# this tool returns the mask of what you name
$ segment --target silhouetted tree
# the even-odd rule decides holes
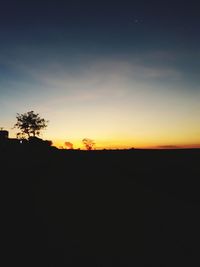
[[[34,113],[34,111],[29,111],[29,112],[22,114],[17,113],[16,120],[17,118],[17,122],[14,126],[14,128],[17,128],[21,130],[21,132],[16,135],[21,138],[23,137],[27,137],[30,138],[31,136],[35,137],[40,135],[40,131],[46,128],[48,123],[48,121],[43,118],[40,118],[38,113]]]
[[[73,149],[73,144],[70,142],[67,141],[63,144],[65,144],[66,149]]]
[[[95,143],[92,139],[86,138],[85,137],[82,141],[85,146],[87,150],[92,150],[94,147]]]

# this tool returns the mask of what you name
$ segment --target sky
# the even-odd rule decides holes
[[[200,21],[198,1],[133,1],[37,1],[8,1],[1,2],[0,16],[0,126],[9,131],[11,137],[15,137],[17,130],[12,128],[16,121],[16,113],[23,113],[33,110],[49,121],[48,128],[40,134],[43,139],[52,140],[55,146],[63,146],[65,142],[72,142],[75,148],[82,148],[82,138],[90,138],[96,141],[96,148],[153,148],[200,147]]]

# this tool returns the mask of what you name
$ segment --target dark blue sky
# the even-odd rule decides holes
[[[85,114],[86,121],[85,128],[90,129],[86,131],[83,124],[78,131],[84,135],[92,134],[97,138],[118,140],[118,136],[123,136],[128,140],[133,132],[141,136],[144,134],[145,143],[156,144],[153,137],[158,131],[158,124],[164,130],[158,133],[163,136],[162,142],[168,142],[164,137],[164,132],[167,128],[168,122],[174,117],[169,127],[181,133],[190,122],[192,131],[187,133],[181,142],[189,142],[189,136],[195,142],[200,142],[197,136],[200,130],[194,130],[199,113],[197,104],[200,99],[200,33],[199,1],[44,1],[8,1],[1,2],[0,15],[0,102],[2,110],[0,121],[8,128],[13,122],[16,112],[22,112],[28,109],[35,109],[44,113],[55,126],[49,129],[50,138],[64,139],[64,134],[61,136],[55,135],[55,127],[62,129],[62,122],[58,123],[58,116],[66,118],[71,127],[77,128],[74,122],[77,118],[76,111],[80,114]],[[99,136],[91,126],[90,120],[99,119],[100,129],[107,129],[108,136],[102,132]],[[121,120],[126,117],[123,129],[118,126],[117,118],[119,118],[118,110],[124,110]],[[102,119],[106,110],[110,116],[107,122]],[[157,130],[153,132],[147,122],[149,119]],[[142,119],[133,116],[134,112],[138,114],[144,113]],[[156,120],[154,115],[158,113],[164,115]],[[79,137],[72,131],[71,136],[75,139]],[[170,139],[173,144],[177,142],[178,138]],[[176,129],[177,121],[181,121],[180,127]],[[171,104],[171,111],[167,114],[167,109]],[[153,117],[148,118],[149,111]],[[129,126],[137,124],[136,128]],[[152,139],[145,138],[152,135]]]
[[[70,37],[72,42],[80,41],[81,42],[99,42],[102,44],[111,44],[118,41],[118,48],[130,45],[140,46],[144,47],[147,40],[150,47],[169,46],[169,48],[178,48],[180,45],[182,49],[198,48],[199,36],[198,32],[200,24],[198,1],[89,1],[50,1],[44,1],[5,1],[1,5],[0,15],[1,35],[1,43],[6,44],[11,41],[18,42],[22,41],[29,42],[42,43],[52,41],[62,42]]]

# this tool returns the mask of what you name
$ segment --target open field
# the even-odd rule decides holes
[[[200,176],[200,150],[196,149],[186,150],[141,150],[109,151],[71,151],[51,149],[40,150],[32,149],[1,150],[1,183],[3,211],[3,219],[5,227],[5,253],[8,264],[10,260],[29,266],[152,266],[200,266],[199,256],[200,222],[199,216],[200,206],[199,182]]]

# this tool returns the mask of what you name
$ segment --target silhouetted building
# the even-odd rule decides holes
[[[2,147],[6,147],[12,145],[20,145],[18,144],[22,143],[22,141],[16,138],[9,138],[9,132],[6,130],[0,130],[0,146]]]
[[[0,130],[0,148],[8,148],[13,147],[11,148],[21,145],[28,145],[32,147],[41,147],[39,148],[49,147],[52,145],[52,141],[48,140],[44,140],[40,138],[36,137],[31,137],[27,140],[28,139],[9,138],[9,132],[5,130]]]
[[[0,141],[6,141],[8,139],[9,133],[8,131],[4,130],[0,130]]]

